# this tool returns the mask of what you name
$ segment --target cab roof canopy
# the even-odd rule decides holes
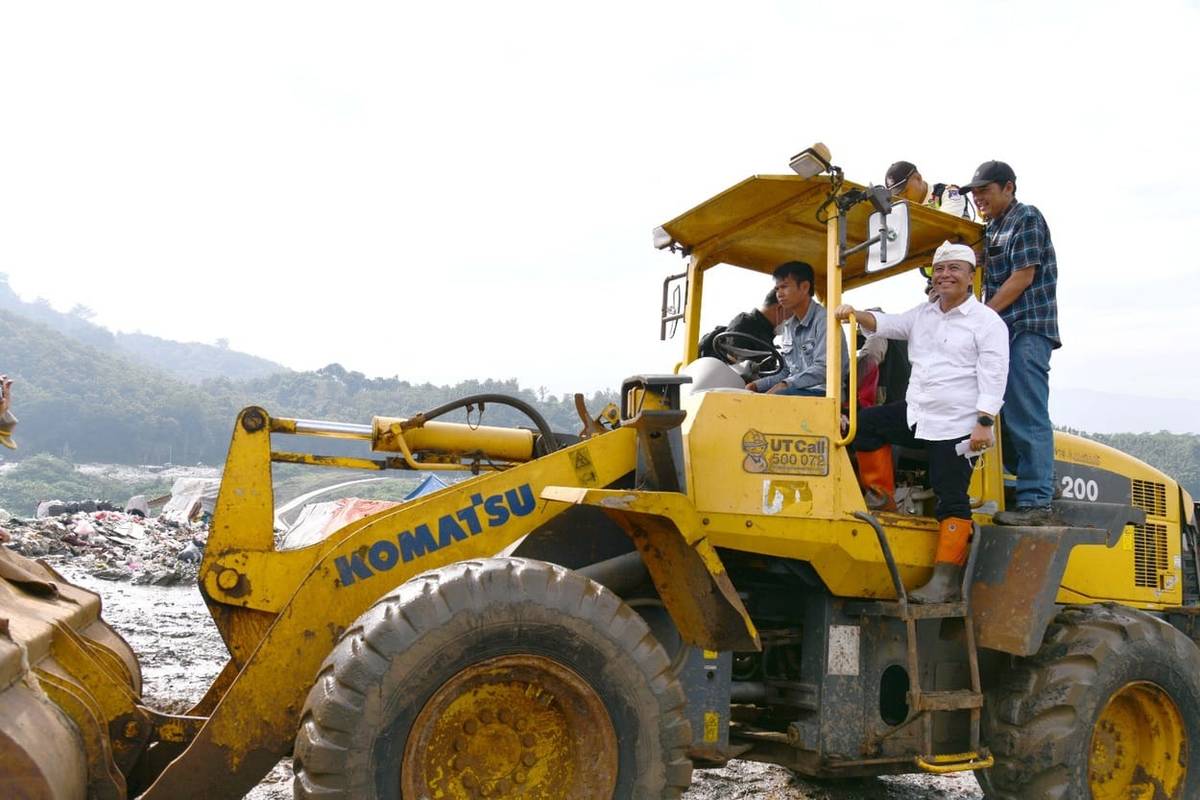
[[[674,242],[687,248],[702,269],[720,262],[767,273],[786,261],[801,260],[813,265],[819,289],[823,284],[827,265],[827,229],[817,213],[829,195],[833,181],[826,174],[807,179],[792,175],[752,176],[661,226]],[[946,240],[978,247],[983,237],[983,225],[930,208],[910,204],[908,255],[902,263],[867,274],[865,249],[849,258],[843,270],[842,286],[847,289],[928,264],[936,248]],[[869,203],[858,203],[847,214],[847,249],[868,239],[868,220],[873,209]],[[866,188],[845,180],[838,192]],[[836,215],[836,209],[830,204],[821,214]]]

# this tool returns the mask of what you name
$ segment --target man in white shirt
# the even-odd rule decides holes
[[[994,443],[994,418],[1002,406],[1008,371],[1008,330],[998,314],[978,301],[972,293],[976,256],[969,246],[944,242],[933,257],[933,279],[938,302],[925,302],[899,315],[857,311],[850,305],[839,306],[834,313],[841,320],[854,313],[862,327],[893,339],[907,339],[912,370],[905,400],[862,410],[854,444],[865,494],[877,494],[879,510],[895,509],[891,444],[925,447],[929,456],[929,476],[937,502],[935,515],[941,523],[933,576],[924,586],[908,594],[913,602],[948,602],[958,595],[972,522],[968,492],[973,462],[955,451],[960,442],[967,441],[969,452],[977,453]]]

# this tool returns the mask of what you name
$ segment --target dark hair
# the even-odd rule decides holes
[[[885,186],[890,190],[894,190],[905,184],[912,175],[918,172],[917,168],[912,162],[904,161],[897,161],[889,167],[885,176]]]
[[[773,287],[766,295],[763,302],[763,306],[767,307],[780,304],[775,290]]]
[[[772,274],[776,281],[792,276],[798,286],[803,281],[807,281],[809,285],[809,294],[811,298],[814,294],[815,280],[813,267],[805,261],[790,261],[776,267]]]

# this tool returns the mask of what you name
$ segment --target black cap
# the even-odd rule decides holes
[[[1002,185],[1009,181],[1016,182],[1016,176],[1011,167],[1005,162],[993,160],[984,162],[977,168],[971,181],[961,186],[960,191],[967,192],[991,183],[998,183]]]
[[[893,190],[903,185],[913,174],[917,172],[917,168],[912,162],[904,161],[897,161],[889,167],[885,176],[885,185],[889,190]]]
[[[766,295],[763,304],[765,306],[773,306],[779,304],[779,301],[775,290],[773,287]]]

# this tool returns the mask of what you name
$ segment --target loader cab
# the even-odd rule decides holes
[[[857,377],[855,325],[838,322],[831,313],[844,297],[861,308],[879,304],[875,298],[884,294],[886,310],[900,312],[923,300],[921,269],[930,265],[934,250],[945,241],[965,243],[979,250],[985,231],[978,223],[887,196],[884,189],[852,183],[835,168],[833,173],[813,176],[774,175],[750,177],[657,228],[654,245],[684,256],[687,267],[663,281],[662,338],[680,337],[684,354],[675,371],[692,377],[691,389],[684,392],[693,436],[706,441],[741,436],[748,442],[765,439],[767,451],[760,456],[741,450],[767,479],[778,474],[782,484],[803,474],[803,465],[793,462],[798,448],[826,449],[828,460],[816,459],[814,469],[827,471],[823,476],[810,475],[798,492],[814,501],[802,504],[810,514],[836,516],[840,509],[863,507],[846,450],[857,425]],[[745,390],[745,375],[716,360],[697,358],[706,279],[732,269],[762,276],[761,290],[771,286],[771,273],[779,264],[797,260],[809,263],[815,271],[815,298],[826,310],[826,365],[842,364],[843,341],[851,348],[848,382],[834,368],[827,370],[824,397],[803,397],[753,394]],[[971,486],[972,501],[980,514],[1002,508],[1003,481],[999,444],[980,459]],[[700,509],[750,512],[773,508],[774,489],[769,479],[759,492],[747,484],[740,494],[759,497],[755,508],[706,495],[706,476],[693,473],[689,485]],[[914,490],[905,524],[917,524],[932,511],[932,501]],[[740,415],[747,430],[716,432],[705,424],[720,419],[725,426]],[[921,452],[903,453],[914,468],[909,474],[920,475]],[[981,271],[976,272],[976,294],[980,289]],[[796,496],[792,489],[784,487],[782,496]]]

